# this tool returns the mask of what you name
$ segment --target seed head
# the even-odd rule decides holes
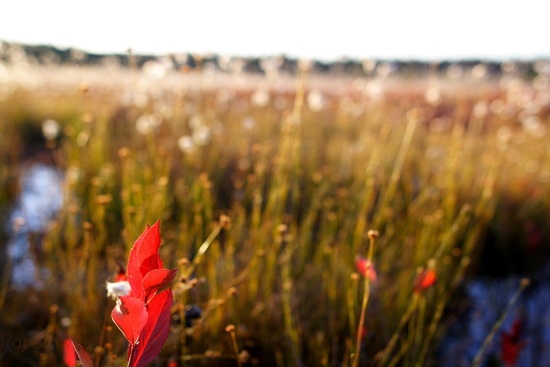
[[[369,239],[372,240],[373,240],[379,237],[379,232],[376,230],[369,230],[367,234]]]
[[[219,219],[219,223],[222,228],[226,230],[228,230],[231,226],[231,219],[229,216],[225,215],[221,215]]]
[[[226,326],[225,331],[229,333],[233,333],[235,330],[235,326],[232,324],[230,324]]]

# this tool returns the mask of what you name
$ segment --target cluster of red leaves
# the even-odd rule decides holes
[[[173,297],[170,286],[176,275],[177,269],[171,270],[164,268],[159,255],[160,242],[159,221],[152,226],[147,228],[135,242],[130,252],[127,269],[127,278],[131,288],[131,293],[126,296],[121,296],[111,314],[112,319],[128,341],[129,345],[127,353],[128,367],[144,367],[155,359],[160,352],[169,334],[171,314],[170,310],[173,301]],[[75,350],[84,367],[92,367],[91,358],[81,346],[73,342]]]

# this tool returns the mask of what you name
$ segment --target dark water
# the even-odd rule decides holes
[[[37,164],[26,169],[22,178],[22,190],[17,202],[9,217],[7,231],[9,235],[8,256],[11,267],[10,285],[15,288],[22,289],[30,288],[41,289],[43,285],[41,280],[48,276],[47,271],[39,266],[35,260],[40,253],[41,237],[47,230],[48,224],[57,215],[63,204],[63,175],[58,169],[45,165]],[[500,317],[513,294],[519,287],[520,279],[512,277],[502,280],[477,280],[464,285],[468,307],[468,311],[451,325],[439,349],[439,366],[456,367],[469,366],[492,328]],[[500,330],[495,336],[485,355],[482,366],[501,366],[500,357],[502,331],[510,331],[515,320],[519,319],[523,320],[524,329],[521,338],[526,344],[519,354],[517,367],[545,367],[550,365],[550,265],[534,279],[532,286],[525,290],[505,318]]]
[[[9,237],[7,249],[8,265],[11,269],[10,286],[16,288],[31,288],[40,289],[43,285],[41,280],[48,275],[45,269],[40,268],[35,261],[42,251],[42,243],[41,238],[47,230],[48,225],[55,217],[63,205],[63,176],[59,170],[50,166],[40,164],[36,164],[26,168],[21,177],[21,192],[14,207],[9,216],[6,231]]]
[[[466,297],[469,305],[467,313],[451,325],[440,347],[440,365],[446,367],[457,367],[470,366],[481,346],[495,324],[502,315],[508,303],[520,285],[521,279],[514,277],[501,280],[476,280],[465,285]],[[492,340],[490,346],[485,352],[482,366],[504,366],[500,361],[503,332],[510,332],[515,321],[521,319],[522,329],[520,336],[520,341],[525,343],[519,354],[516,367],[546,367],[550,365],[550,265],[539,273],[533,281],[531,286],[524,290],[519,298],[505,315],[503,324]]]

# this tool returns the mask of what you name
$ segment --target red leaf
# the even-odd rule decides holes
[[[152,298],[158,292],[168,287],[174,279],[177,273],[177,269],[172,270],[166,269],[156,269],[151,271],[145,275],[143,280],[144,296],[145,303],[148,304]]]
[[[169,359],[167,367],[178,367],[178,361],[176,357],[173,357]]]
[[[138,248],[138,259],[140,263],[140,270],[142,275],[145,276],[149,271],[160,268],[163,265],[159,255],[159,250],[161,242],[159,227],[160,223],[158,220],[155,224],[147,229],[141,237],[137,239],[141,242]]]
[[[418,275],[414,285],[414,292],[420,292],[425,290],[429,288],[435,284],[437,279],[435,269],[431,268],[428,268]]]
[[[90,356],[86,350],[79,344],[75,342],[71,337],[70,340],[75,351],[83,367],[94,367],[94,364]],[[64,345],[65,350],[66,352],[66,345]]]
[[[77,358],[76,352],[72,342],[70,338],[65,338],[63,342],[63,360],[64,362],[67,367],[75,367]]]
[[[117,326],[131,345],[135,345],[139,338],[140,334],[148,320],[148,313],[145,306],[145,303],[141,300],[137,298],[129,296],[122,296],[117,300],[117,304],[111,314],[113,321]]]
[[[147,226],[146,229],[135,242],[130,252],[127,269],[127,276],[131,286],[133,294],[136,298],[144,299],[143,278],[149,271],[161,268],[162,266],[162,262],[159,255],[159,248],[161,242],[159,228],[159,220],[151,227]]]
[[[520,341],[521,332],[523,327],[523,323],[521,319],[516,319],[513,324],[512,329],[509,333],[505,331],[502,335],[501,358],[507,367],[512,367],[516,365],[521,350],[525,347],[526,343],[525,341]]]
[[[367,277],[369,278],[371,282],[376,283],[377,279],[377,274],[374,267],[374,264],[369,260],[360,256],[356,256],[355,259],[355,265],[357,270],[362,276]]]
[[[171,309],[173,298],[171,290],[168,289],[159,293],[151,299],[147,307],[149,314],[147,322],[140,335],[140,342],[133,347],[129,360],[128,367],[144,367],[156,358],[160,352],[168,336],[170,328]]]

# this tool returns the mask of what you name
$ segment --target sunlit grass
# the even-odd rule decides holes
[[[52,272],[38,302],[51,310],[48,320],[36,325],[43,365],[61,365],[58,343],[68,333],[80,341],[102,365],[120,365],[126,352],[123,338],[113,331],[105,286],[145,226],[161,219],[162,255],[170,268],[179,267],[172,331],[162,357],[165,362],[170,357],[191,364],[197,359],[226,361],[244,358],[243,349],[263,366],[338,365],[424,366],[432,357],[444,329],[445,311],[470,268],[477,272],[481,248],[489,233],[499,238],[503,254],[511,254],[511,245],[521,249],[534,265],[542,248],[529,250],[525,224],[530,223],[547,237],[548,185],[550,181],[550,150],[545,142],[548,117],[548,105],[533,106],[548,89],[533,88],[529,81],[518,79],[508,86],[505,79],[454,81],[439,77],[429,79],[329,79],[301,72],[297,78],[265,79],[255,76],[221,74],[219,82],[205,74],[172,74],[160,80],[136,71],[105,74],[103,70],[33,70],[33,83],[12,81],[13,91],[0,100],[1,164],[0,183],[7,188],[17,175],[24,152],[24,135],[49,118],[60,123],[62,136],[51,144],[57,163],[65,172],[65,205],[44,239],[44,265]],[[355,273],[354,257],[369,253],[377,272],[377,281],[372,284]],[[7,290],[1,319],[13,318],[21,309],[26,296]],[[416,277],[429,266],[436,270],[437,284],[422,292],[413,292]],[[204,314],[189,327],[184,327],[185,308],[197,304]],[[519,120],[525,110],[540,120],[523,123]],[[369,248],[369,230],[379,231],[375,246]],[[2,205],[15,196],[7,189],[1,194]],[[505,234],[514,231],[514,242],[507,240]]]

